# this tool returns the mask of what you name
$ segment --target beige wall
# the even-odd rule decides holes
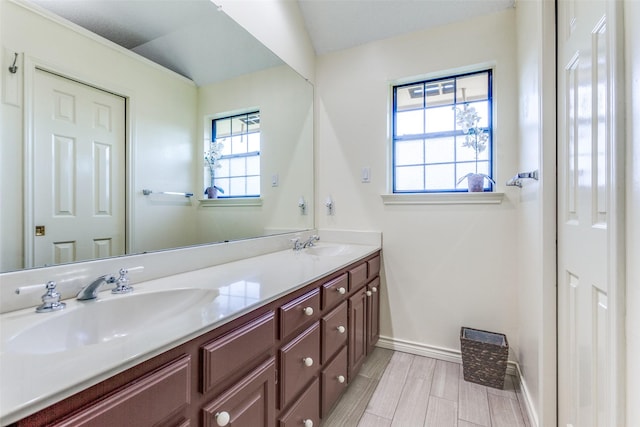
[[[530,401],[534,423],[541,426],[555,425],[555,336],[556,332],[555,315],[556,276],[555,265],[555,151],[555,72],[554,3],[550,0],[525,1],[517,2],[518,54],[519,142],[519,171],[540,170],[539,182],[527,181],[519,194],[517,260],[518,319],[520,347],[518,357],[523,378],[522,382]]]
[[[131,241],[130,251],[137,252],[170,246],[180,246],[193,241],[195,232],[194,208],[188,203],[152,201],[141,194],[143,187],[158,191],[190,191],[194,181],[194,142],[196,130],[197,89],[193,83],[109,43],[105,43],[81,30],[77,31],[12,2],[1,0],[3,66],[0,74],[4,81],[9,73],[4,65],[11,52],[21,53],[21,65],[17,75],[10,76],[8,81],[21,94],[34,66],[39,66],[116,93],[128,97],[129,127],[128,161],[137,162],[145,166],[135,168],[130,180],[131,207],[132,216],[129,222]],[[10,259],[9,265],[0,265],[0,272],[22,267],[22,232],[23,202],[19,185],[22,181],[23,100],[21,96],[17,105],[2,102],[2,199],[2,260]],[[173,227],[175,223],[185,224],[184,228]]]
[[[261,193],[262,205],[249,207],[213,206],[200,206],[197,217],[200,242],[206,242],[260,236],[271,230],[313,229],[313,145],[310,141],[313,133],[313,87],[288,66],[281,66],[231,79],[199,88],[199,99],[198,116],[200,120],[199,128],[203,130],[206,140],[210,140],[212,118],[247,111],[254,108],[261,111]],[[302,195],[309,203],[309,214],[301,215],[298,207],[298,200]],[[273,187],[270,179],[273,174],[278,174],[279,186]],[[204,176],[200,174],[199,182],[203,182]]]
[[[446,353],[459,350],[459,333],[461,325],[507,333],[513,352],[518,355],[516,222],[519,191],[503,184],[517,170],[517,96],[515,11],[509,10],[503,12],[447,26],[372,43],[318,57],[316,73],[316,134],[317,202],[323,202],[329,194],[335,200],[335,215],[327,217],[325,209],[319,207],[317,222],[320,228],[378,230],[383,232],[384,290],[382,296],[382,318],[381,333],[384,338],[406,343],[426,352],[442,349]],[[506,193],[503,203],[498,205],[384,205],[380,196],[388,191],[388,129],[391,85],[393,81],[484,63],[495,63],[494,80],[496,115],[496,178],[498,190]],[[371,183],[360,183],[361,167],[371,167]]]
[[[627,251],[626,336],[627,352],[626,356],[627,370],[627,410],[627,426],[633,426],[640,425],[640,406],[636,403],[640,402],[640,261],[640,203],[640,95],[640,36],[640,29],[637,25],[640,21],[640,2],[629,0],[624,2],[625,24],[626,65],[627,109],[626,121],[627,125],[627,164],[626,185]]]

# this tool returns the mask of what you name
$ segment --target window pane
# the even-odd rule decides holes
[[[477,168],[477,172],[476,171],[476,166],[475,162],[465,163],[458,163],[457,167],[456,176],[456,182],[462,177],[470,173],[482,173],[482,174],[489,175],[488,170],[488,162],[478,162]],[[468,184],[465,178],[461,183],[457,185],[457,188],[462,188],[460,189],[468,188]],[[485,188],[488,188],[489,184],[485,178]]]
[[[219,169],[215,169],[214,173],[216,177],[228,177],[230,172],[230,170],[229,159],[219,159],[219,162],[221,166]]]
[[[248,135],[247,136],[248,140],[247,149],[248,152],[259,152],[260,150],[260,133],[252,133]]]
[[[247,195],[259,195],[260,193],[260,178],[258,177],[248,177],[247,180]]]
[[[453,164],[447,164],[445,165],[438,165],[426,166],[425,177],[426,189],[430,190],[453,189],[455,184],[454,182],[455,170]]]
[[[395,153],[395,161],[396,165],[407,165],[424,164],[423,140],[413,140],[411,141],[398,141],[395,145],[396,150]]]
[[[215,140],[223,145],[223,150],[222,148],[221,155],[223,156],[231,154],[231,139],[227,137]]]
[[[244,196],[246,195],[246,191],[245,186],[246,178],[242,177],[243,178],[230,178],[229,180],[230,190],[229,189],[230,194],[234,195],[235,196]]]
[[[257,156],[251,156],[253,157],[248,157],[246,160],[246,174],[249,175],[259,175],[260,173],[260,158]]]
[[[229,159],[230,161],[230,176],[242,176],[246,175],[246,161],[244,157],[234,158]]]
[[[425,150],[427,161],[427,163],[434,163],[455,162],[455,137],[449,137],[447,138],[434,138],[425,140]]]
[[[232,124],[231,122],[231,126],[232,134],[235,135],[239,134],[244,133],[247,131],[247,125],[244,123],[246,115],[241,115],[243,116],[238,116],[231,118]]]
[[[412,111],[408,111],[397,113],[396,118],[396,136],[422,134],[424,131],[424,115],[423,110],[416,110]]]
[[[426,133],[437,132],[452,131],[455,127],[455,117],[454,110],[449,106],[444,107],[430,108],[425,110]]]
[[[231,119],[219,119],[215,121],[215,132],[214,139],[220,139],[218,138],[229,136],[231,133]]]
[[[423,107],[423,84],[418,84],[418,85],[396,88],[396,107],[397,111],[403,111],[408,110],[419,109]]]
[[[427,96],[426,101],[426,105],[429,106],[452,105],[454,101],[454,79],[447,79],[434,82],[430,82],[426,84],[426,90]]]
[[[233,154],[239,154],[246,153],[247,151],[247,136],[245,135],[236,135],[238,136],[233,136],[231,139],[231,147],[232,145],[231,152]]]
[[[457,102],[461,103],[467,101],[484,100],[488,98],[488,73],[486,72],[463,77],[457,79]]]
[[[220,179],[216,178],[214,181],[215,185],[223,190],[225,195],[228,195],[229,191],[229,180],[228,178],[224,178]],[[218,197],[222,194],[218,193]]]
[[[424,181],[424,166],[411,166],[409,167],[398,167],[396,170],[396,191],[419,191],[423,189]]]

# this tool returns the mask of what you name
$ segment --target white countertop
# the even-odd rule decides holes
[[[218,327],[238,317],[344,267],[379,250],[381,246],[348,244],[344,253],[321,256],[286,250],[139,283],[132,283],[135,292],[125,295],[113,295],[108,291],[100,292],[98,301],[86,303],[72,299],[66,300],[67,308],[59,312],[37,314],[33,307],[0,315],[0,425],[5,425],[18,420],[114,375]],[[56,324],[55,318],[73,310],[91,310],[91,305],[119,298],[142,298],[145,293],[178,288],[194,288],[216,290],[210,300],[200,301],[198,310],[187,310],[164,319],[160,317],[136,332],[117,335],[114,339],[96,344],[86,345],[63,351],[50,346],[42,349],[43,355],[16,351],[11,344],[12,338],[25,329],[44,323]],[[114,318],[112,322],[127,322],[122,318]],[[317,247],[330,246],[330,243],[321,242]]]

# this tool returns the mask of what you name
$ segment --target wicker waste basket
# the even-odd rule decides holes
[[[503,389],[508,356],[508,344],[506,335],[492,332],[463,327],[462,326],[460,335],[464,380],[498,389]]]

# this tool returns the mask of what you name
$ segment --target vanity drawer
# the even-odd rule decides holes
[[[349,277],[349,291],[352,292],[357,290],[364,286],[366,282],[367,278],[367,263],[363,263],[348,271]]]
[[[379,255],[367,261],[368,270],[367,275],[367,279],[369,280],[378,275],[380,270],[380,257]]]
[[[287,303],[279,308],[280,314],[280,339],[283,339],[292,333],[308,325],[317,318],[320,311],[320,294],[318,288],[313,290]]]
[[[247,426],[254,426],[273,427],[275,423],[275,407],[274,403],[275,393],[275,360],[271,358],[239,381],[214,400],[202,408],[202,415],[203,427],[212,427],[220,425],[236,426],[240,427]],[[224,417],[228,419],[227,424],[219,417]]]
[[[320,330],[319,323],[316,323],[296,337],[279,351],[280,365],[280,402],[280,408],[284,408],[310,381],[317,372],[320,362]]]
[[[321,415],[324,419],[337,400],[347,387],[347,369],[348,357],[347,347],[345,346],[331,363],[324,368],[321,375],[321,394],[322,396]]]
[[[319,399],[320,399],[319,382],[317,377],[310,386],[306,389],[304,393],[287,412],[280,417],[278,427],[295,427],[304,426],[306,420],[311,420],[313,426],[319,426],[320,422]]]
[[[62,421],[51,424],[57,427],[74,427],[85,426],[90,427],[135,425],[139,426],[165,424],[173,419],[173,425],[178,420],[184,422],[185,418],[179,414],[187,408],[191,400],[191,358],[187,355],[170,363],[145,376],[133,383],[124,387],[110,396],[91,405]]]
[[[275,345],[275,319],[273,311],[262,316],[206,344],[201,347],[202,361],[202,377],[201,392],[205,393],[211,390],[233,374],[238,374],[251,368],[257,362],[256,358],[270,350]]]
[[[341,301],[346,300],[346,295],[348,291],[348,274],[346,273],[326,283],[322,287],[322,308],[326,309],[335,305]]]
[[[348,305],[346,300],[342,304],[321,319],[322,333],[322,363],[324,363],[334,355],[337,350],[347,342],[348,334],[347,328],[348,326]]]

